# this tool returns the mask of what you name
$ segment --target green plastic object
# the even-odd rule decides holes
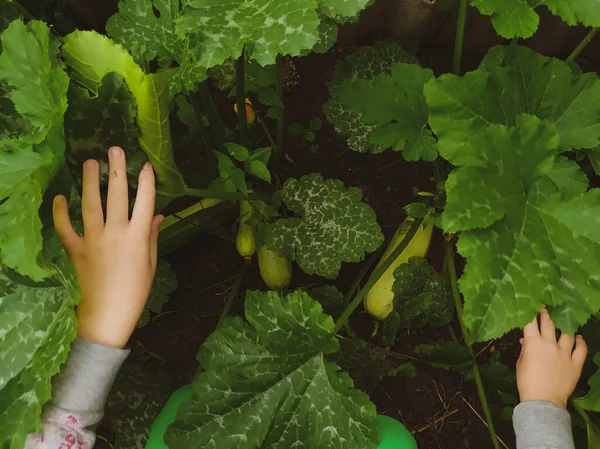
[[[177,411],[180,405],[193,396],[193,391],[191,383],[179,389],[170,397],[157,418],[151,427],[149,439],[145,449],[168,449],[163,440],[167,427],[176,420]],[[408,430],[398,421],[390,417],[382,415],[378,415],[377,420],[377,424],[380,434],[380,444],[377,449],[417,449],[416,442]]]

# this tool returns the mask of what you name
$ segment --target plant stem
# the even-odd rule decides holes
[[[226,301],[225,305],[221,314],[218,320],[216,328],[220,327],[225,319],[228,315],[233,305],[234,300],[240,288],[242,282],[246,273],[248,264],[244,262],[241,267],[229,292]]]
[[[381,249],[372,254],[366,262],[362,266],[354,280],[343,299],[343,303],[349,303],[351,298],[360,285],[360,283],[366,274],[375,262],[380,256],[383,249],[382,247]]]
[[[461,299],[458,287],[456,268],[454,259],[453,242],[446,242],[445,247],[445,256],[447,260],[448,271],[450,279],[452,293],[463,338],[473,361],[472,370],[481,404],[492,442],[495,449],[500,449],[500,447],[493,422],[478,364],[477,363],[468,332],[463,320],[463,311]]]
[[[337,333],[342,327],[369,291],[406,248],[417,232],[422,223],[422,219],[417,219],[412,224],[408,232],[401,242],[379,267],[373,272],[367,282],[358,293],[354,299],[342,313],[335,324],[334,333]]]
[[[206,112],[211,130],[213,134],[215,145],[220,148],[225,142],[225,127],[218,112],[206,83],[198,83],[198,90],[203,107]]]
[[[214,149],[211,137],[207,131],[204,122],[202,111],[200,105],[196,96],[194,93],[190,93],[188,96],[197,120],[199,127],[201,138],[204,145],[206,156],[208,161],[214,161],[214,155],[211,153]]]
[[[565,62],[574,62],[575,60],[580,54],[583,50],[591,41],[600,30],[600,27],[593,27],[587,34],[578,45],[567,58]]]
[[[242,146],[249,148],[248,127],[246,113],[246,106],[245,102],[246,98],[245,75],[245,49],[242,49],[242,53],[237,61],[236,68],[236,98],[238,122],[238,127],[240,135],[240,142]]]
[[[455,42],[453,64],[453,74],[460,75],[461,71],[461,67],[463,47],[465,28],[467,15],[467,11],[468,5],[467,0],[460,0],[458,14],[457,29],[456,33]]]
[[[277,166],[282,156],[284,149],[285,118],[284,107],[277,107],[277,123],[276,144],[274,158],[274,165]],[[283,83],[283,59],[281,55],[278,55],[276,61],[276,75],[275,82],[276,92],[282,105],[284,104]]]

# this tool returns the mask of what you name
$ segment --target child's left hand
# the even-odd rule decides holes
[[[157,243],[159,226],[164,217],[160,215],[154,216],[155,194],[155,178],[151,164],[147,163],[140,173],[136,201],[130,221],[125,151],[118,147],[112,147],[109,151],[109,179],[106,221],[102,210],[99,182],[99,163],[94,160],[85,161],[83,168],[82,210],[84,225],[84,236],[80,237],[74,230],[69,217],[67,199],[62,195],[55,197],[53,211],[55,229],[70,258],[74,262],[82,295],[77,311],[79,325],[78,332],[79,337],[92,342],[119,348],[125,346],[135,328],[148,297],[155,273],[157,260]]]

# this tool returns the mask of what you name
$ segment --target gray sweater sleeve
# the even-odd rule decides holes
[[[575,449],[572,433],[570,415],[568,411],[558,406],[548,402],[540,401],[527,401],[520,404],[514,409],[513,418],[513,424],[516,436],[517,449]]]
[[[107,395],[122,364],[130,351],[105,346],[78,339],[72,344],[68,359],[58,375],[52,379],[52,400],[44,407],[40,432],[28,436],[24,449],[62,449],[66,448],[91,449],[95,442],[95,428],[102,417]]]

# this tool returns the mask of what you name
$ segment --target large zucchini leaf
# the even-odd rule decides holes
[[[515,37],[526,38],[531,37],[537,30],[539,22],[539,16],[535,10],[544,5],[554,14],[559,16],[569,25],[582,24],[586,26],[600,26],[600,4],[594,1],[586,0],[571,0],[567,1],[561,0],[471,0],[471,4],[479,9],[481,13],[492,17],[492,22],[497,33],[502,37],[510,39]]]
[[[58,44],[51,39],[50,31],[44,23],[37,21],[30,22],[26,25],[17,19],[2,34],[2,53],[0,57],[0,84],[4,83],[6,90],[0,89],[12,104],[19,117],[19,132],[0,134],[0,259],[3,264],[32,279],[38,281],[51,274],[39,259],[43,244],[41,233],[42,223],[38,214],[46,188],[64,162],[65,143],[63,129],[63,119],[67,104],[67,92],[69,80],[57,55]]]
[[[230,318],[206,340],[198,355],[201,371],[193,382],[194,396],[180,407],[176,422],[168,428],[164,439],[171,449],[220,449],[288,448],[297,447],[350,449],[374,449],[377,445],[376,410],[366,394],[354,388],[351,378],[336,365],[325,360],[324,356],[339,351],[339,344],[333,331],[334,321],[322,312],[321,306],[301,290],[284,296],[277,293],[252,291],[247,293],[245,304],[246,321],[240,317]]]
[[[129,53],[122,47],[108,38],[92,31],[76,31],[65,37],[61,55],[72,70],[71,77],[97,95],[102,84],[103,77],[112,71],[122,76],[137,102],[137,121],[140,132],[139,143],[153,166],[159,180],[159,194],[172,197],[184,195],[187,189],[183,178],[175,164],[173,153],[169,120],[169,110],[170,96],[167,85],[168,77],[166,73],[154,74],[145,74]]]
[[[450,174],[446,183],[447,203],[442,218],[442,226],[446,232],[461,232],[458,244],[458,251],[467,258],[467,265],[459,286],[465,298],[464,319],[476,340],[484,340],[498,337],[513,328],[521,327],[532,320],[543,305],[547,305],[553,321],[562,331],[572,333],[600,308],[600,216],[600,189],[588,189],[587,179],[576,163],[558,155],[559,137],[555,126],[532,116],[519,116],[514,127],[490,125],[464,142],[461,153],[440,150],[441,155],[458,167]]]

